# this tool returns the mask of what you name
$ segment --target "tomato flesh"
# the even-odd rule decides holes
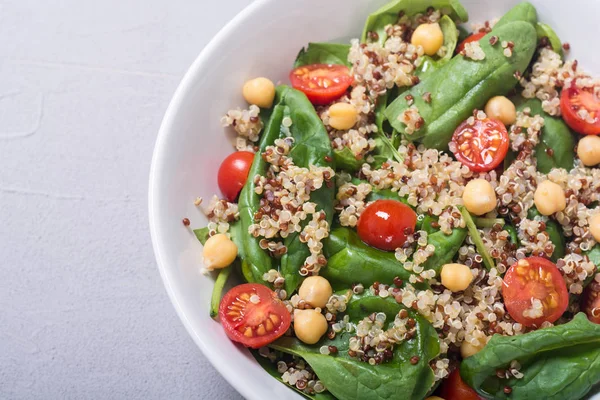
[[[218,171],[218,183],[220,190],[226,199],[231,202],[235,201],[241,190],[245,184],[254,158],[254,153],[247,151],[237,151],[224,159]]]
[[[567,309],[569,297],[565,281],[555,264],[545,258],[537,257],[529,257],[519,261],[510,267],[505,276],[502,288],[502,293],[507,311],[514,320],[528,327],[540,327],[543,322],[555,322]],[[535,298],[541,302],[542,309],[537,311],[532,310],[532,302]]]
[[[480,398],[476,392],[463,381],[460,375],[460,371],[457,369],[452,372],[447,379],[444,380],[440,388],[440,396],[445,400],[479,400]]]
[[[600,283],[595,280],[593,280],[587,287],[584,292],[581,299],[581,310],[585,312],[589,320],[594,323],[600,324]]]
[[[359,219],[357,227],[358,235],[366,244],[379,249],[387,251],[392,251],[400,247],[406,242],[407,236],[413,234],[415,229],[417,219],[417,215],[410,207],[396,200],[377,200],[365,209]]]
[[[464,50],[466,42],[467,43],[474,42],[478,41],[486,35],[486,32],[478,32],[472,34],[463,40],[457,47],[456,52],[459,53]]]
[[[350,71],[345,65],[325,64],[313,64],[299,67],[291,71],[290,76],[291,83],[294,88],[304,92],[313,105],[326,105],[339,98],[346,93],[346,91],[353,81]]]
[[[508,151],[509,143],[509,138],[508,133],[503,123],[498,120],[491,118],[487,118],[483,120],[476,119],[471,124],[468,120],[459,125],[453,134],[452,141],[456,147],[454,151],[456,159],[466,166],[471,170],[475,172],[486,172],[495,169],[504,159]]]
[[[562,90],[560,103],[561,111],[564,120],[572,129],[581,134],[592,135],[596,135],[600,134],[600,99],[589,89],[580,89],[572,86]],[[586,110],[593,121],[588,121],[579,115],[580,110]]]
[[[251,283],[247,283],[232,288],[222,299],[219,308],[219,316],[226,333],[231,340],[252,348],[260,348],[272,342],[281,336],[289,329],[291,322],[291,315],[283,303],[272,290],[263,285]]]

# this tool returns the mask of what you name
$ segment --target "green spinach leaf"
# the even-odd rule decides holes
[[[536,28],[538,40],[542,40],[545,37],[548,41],[553,51],[557,53],[562,57],[564,56],[563,51],[562,44],[560,39],[554,30],[548,25],[544,23],[539,22],[536,24]]]
[[[345,147],[341,150],[334,149],[333,154],[334,160],[337,168],[352,173],[358,171],[366,161],[357,159],[351,149],[347,147]]]
[[[517,81],[514,75],[516,71],[523,72],[527,67],[535,51],[537,38],[534,26],[530,22],[516,21],[494,29],[479,42],[486,55],[484,60],[477,61],[461,56],[456,57],[432,73],[407,92],[413,97],[414,102],[424,123],[421,128],[410,135],[406,135],[406,126],[400,119],[409,106],[405,96],[400,96],[386,109],[385,114],[392,126],[410,140],[421,140],[426,147],[445,150],[456,127],[471,115],[474,109],[482,109],[489,97],[507,93],[514,88]],[[514,42],[513,55],[509,57],[504,56],[502,46],[491,46],[489,39],[493,34],[505,40]],[[429,103],[422,97],[427,93],[431,95]]]
[[[591,323],[583,313],[579,313],[567,324],[542,329],[521,335],[510,337],[495,335],[479,353],[464,360],[460,368],[462,378],[481,395],[493,399],[509,399],[503,390],[506,385],[512,388],[511,398],[520,399],[573,400],[582,398],[592,386],[600,381],[600,325]],[[506,369],[514,359],[522,365],[520,370],[524,375],[522,379],[499,379],[496,375],[496,369]]]
[[[444,57],[437,59],[435,59],[429,56],[423,56],[422,62],[417,71],[417,74],[420,79],[424,79],[436,70],[451,60],[454,54],[458,41],[458,31],[455,24],[450,17],[444,16],[440,19],[439,24],[444,36],[444,41],[443,46],[446,46],[446,53]]]
[[[309,43],[307,47],[301,49],[297,56],[293,67],[295,68],[306,65],[315,64],[336,64],[350,66],[348,60],[348,56],[350,45],[334,43]]]
[[[447,235],[439,230],[429,235],[428,236],[428,244],[432,244],[435,248],[434,252],[422,265],[425,270],[431,269],[435,270],[438,276],[443,265],[451,262],[466,238],[467,234],[467,229],[463,228],[454,228],[451,234]]]
[[[534,6],[530,3],[525,1],[518,4],[512,8],[505,14],[504,14],[500,20],[495,24],[494,29],[501,27],[512,22],[519,21],[527,22],[535,26],[538,20],[537,17],[537,12]]]

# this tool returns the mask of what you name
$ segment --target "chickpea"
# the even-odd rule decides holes
[[[600,163],[600,136],[587,135],[580,140],[577,147],[577,154],[580,159],[585,166],[594,166]]]
[[[589,222],[590,232],[596,241],[596,242],[600,243],[600,213],[597,213],[591,217],[590,218],[588,222]]]
[[[438,396],[431,396],[429,397],[428,397],[424,400],[446,400]]]
[[[324,308],[332,294],[332,288],[328,280],[320,276],[310,276],[305,279],[299,289],[298,296],[313,307]]]
[[[466,209],[471,213],[477,215],[483,215],[495,209],[497,200],[495,192],[490,183],[484,179],[473,179],[465,187],[462,198]]]
[[[348,130],[354,126],[357,122],[358,112],[352,104],[340,102],[334,104],[329,107],[329,125],[337,130]]]
[[[224,234],[217,234],[210,237],[206,242],[203,249],[203,255],[205,267],[210,270],[218,269],[227,267],[234,261],[237,256],[238,249],[236,244],[232,241]]]
[[[465,265],[453,263],[454,264],[445,264],[442,268],[441,275],[441,279],[442,285],[453,292],[458,292],[467,289],[470,284],[473,280],[473,276],[471,272],[470,268]]]
[[[505,125],[510,125],[515,123],[516,119],[516,110],[515,106],[507,97],[503,96],[496,96],[490,99],[489,99],[485,107],[485,112],[488,117],[496,119],[500,121]]]
[[[326,318],[318,311],[311,309],[301,310],[297,309],[294,313],[294,330],[296,335],[299,340],[307,344],[314,344],[318,342],[323,335],[327,332],[328,326]]]
[[[275,86],[272,81],[267,78],[259,77],[247,81],[243,87],[243,96],[248,103],[256,105],[262,108],[269,108],[272,106],[275,96]]]
[[[482,350],[485,346],[486,343],[481,344],[481,341],[479,341],[479,345],[476,346],[470,343],[465,340],[466,341],[463,341],[460,348],[461,355],[464,359],[465,358],[469,357],[477,353]]]
[[[536,207],[541,214],[547,216],[551,215],[566,208],[566,199],[564,191],[559,185],[553,182],[546,180],[539,184],[534,195],[534,202]]]
[[[433,23],[431,24],[422,24],[417,27],[413,33],[411,39],[411,43],[415,46],[422,46],[425,54],[431,56],[436,54],[443,44],[444,36],[439,24],[437,23]]]

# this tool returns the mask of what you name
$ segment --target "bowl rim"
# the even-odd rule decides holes
[[[151,241],[159,272],[165,288],[173,306],[188,333],[211,364],[226,381],[240,394],[245,398],[256,398],[256,393],[251,386],[242,384],[242,381],[234,379],[226,363],[215,361],[219,358],[215,347],[209,346],[195,332],[190,321],[185,314],[182,307],[179,303],[177,295],[166,272],[168,266],[164,260],[163,254],[166,250],[158,238],[158,212],[157,201],[159,194],[156,182],[159,174],[159,168],[165,158],[164,149],[170,127],[174,121],[176,112],[181,106],[185,98],[191,89],[193,83],[197,77],[198,70],[205,61],[215,56],[218,51],[218,43],[232,33],[233,29],[251,18],[253,14],[274,0],[254,0],[240,11],[218,31],[200,52],[186,72],[175,91],[162,120],[155,143],[150,167],[148,193],[148,210]]]

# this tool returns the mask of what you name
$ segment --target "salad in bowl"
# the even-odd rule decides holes
[[[221,121],[227,131],[235,132],[234,150],[216,170],[221,195],[194,203],[206,213],[208,225],[193,230],[203,246],[203,269],[216,277],[210,310],[231,340],[249,348],[259,364],[275,378],[309,399],[581,399],[598,389],[600,367],[600,81],[584,71],[551,27],[538,20],[535,6],[522,2],[497,19],[469,26],[467,10],[456,0],[395,0],[367,17],[362,36],[347,43],[307,43],[290,67],[289,81],[276,84],[266,77],[251,78],[240,89],[248,105],[227,111]]]

